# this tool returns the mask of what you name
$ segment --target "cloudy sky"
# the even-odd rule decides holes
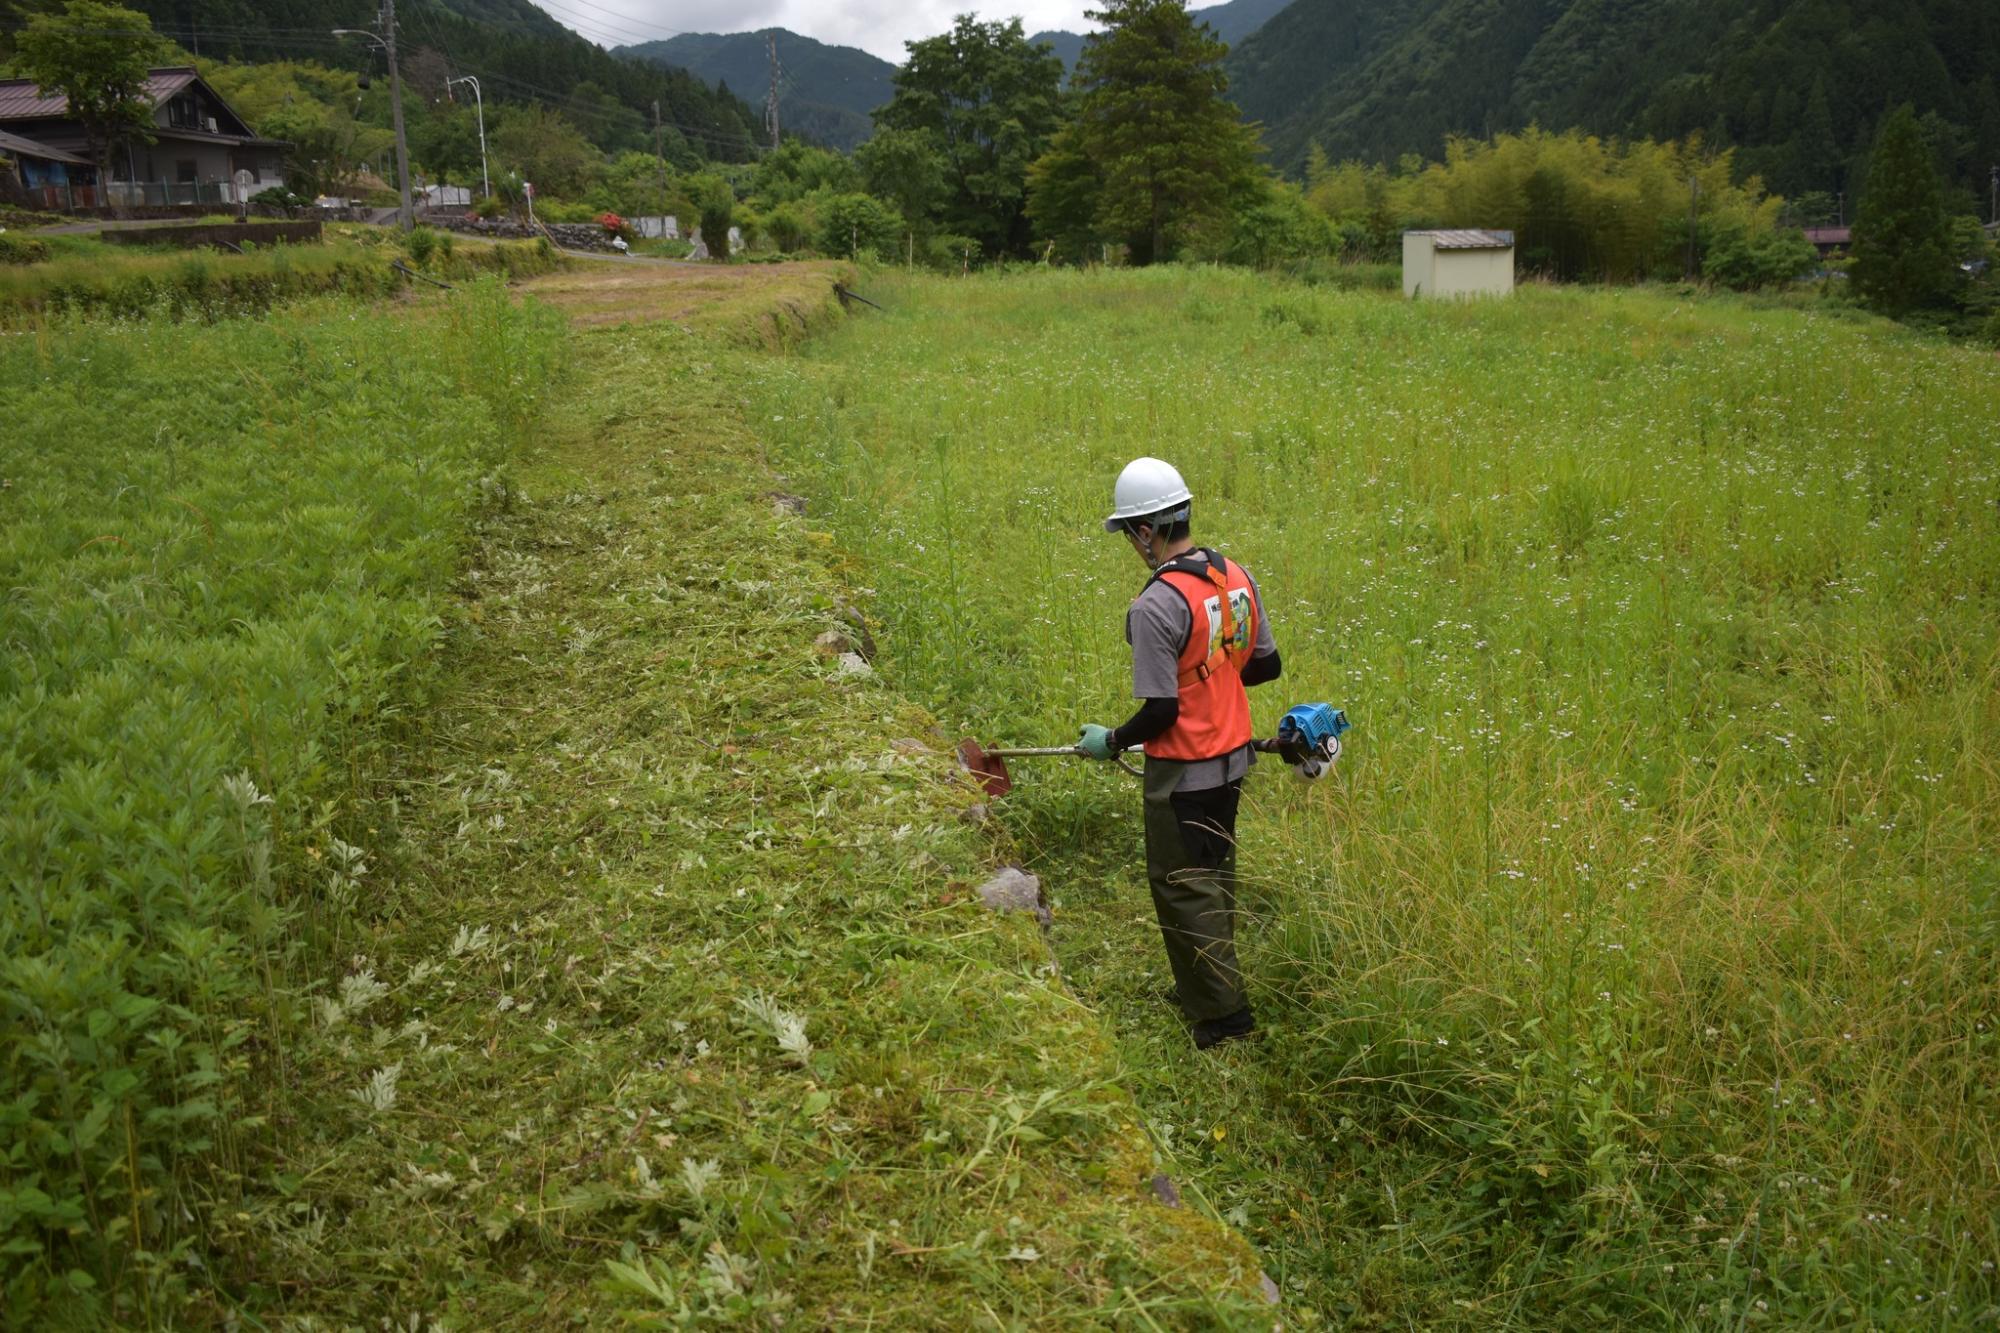
[[[565,24],[607,47],[665,38],[679,32],[741,32],[777,26],[830,43],[860,47],[898,64],[904,56],[903,42],[947,30],[957,13],[973,10],[986,20],[1020,16],[1028,33],[1052,29],[1084,30],[1083,11],[1096,7],[1094,0],[534,0],[540,7]],[[1198,0],[1197,9],[1212,0]]]

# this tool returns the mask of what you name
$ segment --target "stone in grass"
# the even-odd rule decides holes
[[[834,674],[836,679],[859,679],[873,676],[873,669],[865,659],[853,652],[842,652],[839,657]]]
[[[1013,866],[1006,866],[977,888],[979,898],[991,909],[997,911],[1020,911],[1032,913],[1043,927],[1052,924],[1052,914],[1045,901],[1038,877]]]
[[[817,636],[813,642],[815,652],[820,656],[833,657],[853,651],[855,646],[848,635],[840,629],[829,629]]]
[[[767,497],[772,501],[774,515],[780,517],[789,515],[804,516],[807,511],[807,501],[802,497],[779,490],[767,492]]]
[[[839,616],[846,621],[853,631],[853,647],[871,664],[877,655],[877,648],[864,616],[858,609],[850,605],[842,604],[836,609]]]

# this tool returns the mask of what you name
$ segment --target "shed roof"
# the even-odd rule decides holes
[[[64,117],[67,113],[67,98],[60,93],[47,94],[31,79],[0,80],[0,120]],[[199,78],[197,71],[191,67],[163,67],[148,71],[144,95],[155,106],[177,94]]]
[[[0,131],[0,152],[10,156],[24,156],[44,160],[82,166],[91,165],[86,159],[66,151],[20,136]]]
[[[1816,245],[1846,245],[1851,243],[1851,226],[1832,226],[1830,227],[1808,227],[1801,229],[1807,241]]]
[[[1443,250],[1480,249],[1501,249],[1514,247],[1514,232],[1506,230],[1451,229],[1435,229],[1409,233],[1433,238],[1433,248]]]

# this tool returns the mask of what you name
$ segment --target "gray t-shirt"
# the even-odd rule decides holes
[[[1179,691],[1179,658],[1193,628],[1191,611],[1184,596],[1165,580],[1152,580],[1129,607],[1125,634],[1132,649],[1134,698],[1177,698]],[[1256,755],[1247,745],[1228,755],[1187,764],[1176,790],[1193,791],[1212,789],[1245,776]],[[1253,657],[1263,657],[1278,651],[1254,579],[1245,571],[1256,608],[1257,634],[1252,650]],[[1189,552],[1199,561],[1200,552]]]

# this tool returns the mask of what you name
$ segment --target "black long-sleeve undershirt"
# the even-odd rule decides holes
[[[1111,741],[1114,752],[1138,747],[1168,731],[1177,722],[1179,714],[1179,697],[1144,699],[1131,718],[1114,729]],[[1251,659],[1243,668],[1241,678],[1245,687],[1253,687],[1280,678],[1282,668],[1279,653],[1275,651]]]

